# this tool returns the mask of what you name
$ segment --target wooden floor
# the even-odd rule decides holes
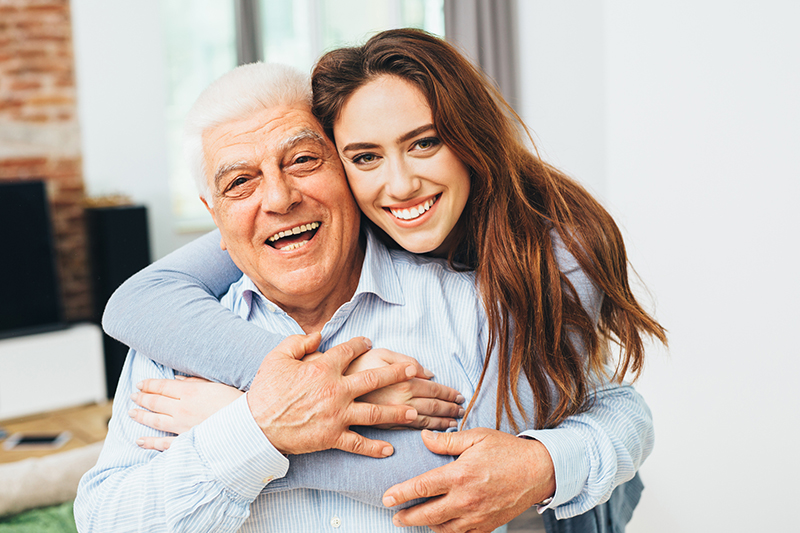
[[[0,420],[0,427],[7,433],[6,438],[17,432],[36,434],[47,433],[58,433],[62,431],[69,431],[72,435],[69,441],[57,449],[53,450],[6,450],[0,445],[0,464],[13,462],[32,457],[41,457],[47,455],[77,448],[103,440],[107,432],[107,423],[111,416],[111,401],[100,404],[92,404],[14,419]]]

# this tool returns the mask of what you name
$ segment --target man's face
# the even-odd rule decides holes
[[[206,171],[214,207],[207,206],[222,235],[222,248],[227,250],[238,267],[251,278],[262,293],[287,309],[317,297],[328,298],[354,279],[357,284],[362,257],[358,242],[360,216],[335,149],[308,108],[300,105],[263,110],[246,119],[227,123],[206,131],[203,137]]]

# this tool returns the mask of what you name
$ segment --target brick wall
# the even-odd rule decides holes
[[[46,179],[55,234],[57,259],[66,317],[69,321],[91,317],[91,294],[88,274],[86,237],[82,205],[84,196],[77,115],[69,4],[69,0],[0,0],[0,180],[42,178]]]

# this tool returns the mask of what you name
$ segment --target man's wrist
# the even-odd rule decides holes
[[[546,460],[542,458],[540,453],[537,462],[537,474],[539,473],[538,465],[544,463],[549,465],[548,480],[546,483],[548,496],[533,505],[540,507],[545,507],[553,501],[555,495],[556,489],[555,472],[553,462],[545,446],[539,440],[527,435],[519,435],[519,438],[535,442],[537,443],[547,456]]]

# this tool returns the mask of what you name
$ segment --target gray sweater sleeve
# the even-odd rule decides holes
[[[281,341],[283,336],[268,332],[240,318],[221,305],[218,300],[242,274],[221,248],[219,231],[214,231],[181,248],[137,273],[116,290],[107,304],[103,318],[103,327],[108,334],[155,361],[182,372],[229,384],[244,389],[249,387],[265,355]]]

